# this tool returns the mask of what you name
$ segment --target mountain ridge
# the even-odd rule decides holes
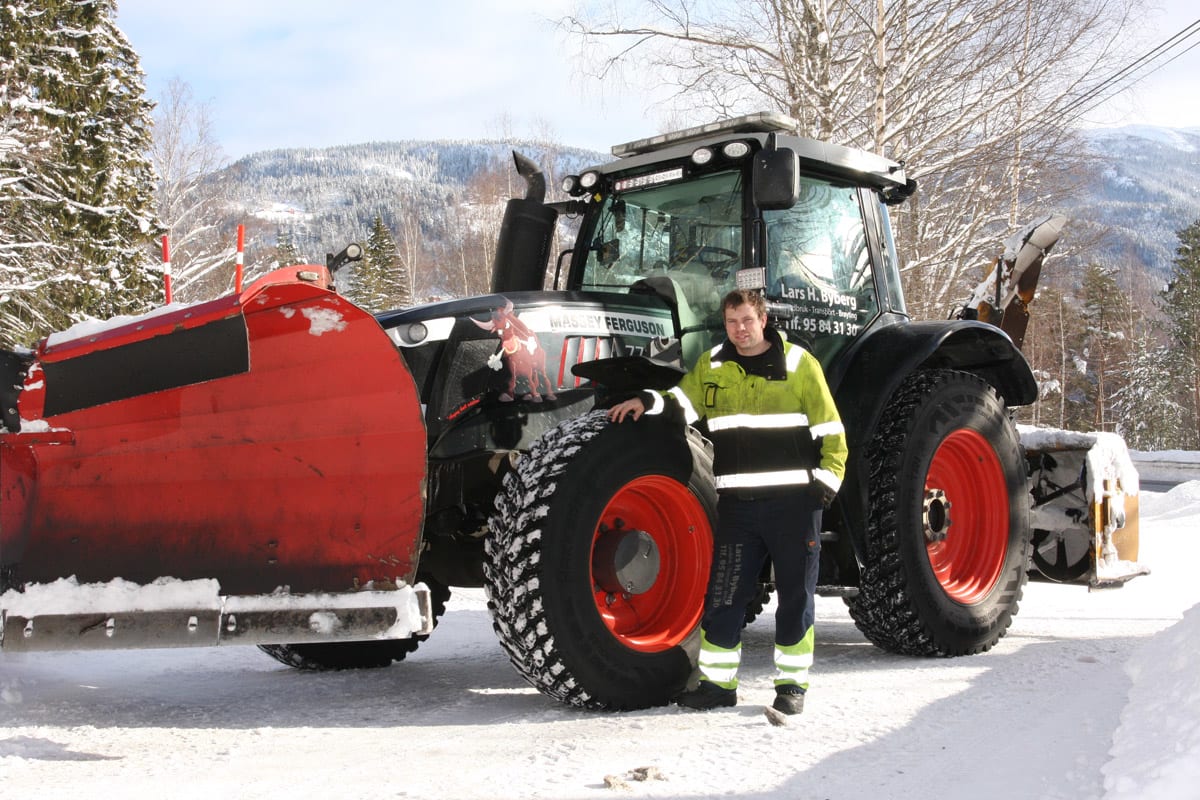
[[[437,243],[460,234],[456,230],[473,222],[459,213],[478,202],[472,195],[472,184],[483,179],[507,182],[498,195],[522,196],[525,187],[513,168],[511,154],[515,149],[545,167],[552,194],[559,177],[612,158],[605,153],[544,142],[487,140],[408,140],[359,143],[322,148],[281,148],[246,155],[219,173],[228,183],[233,203],[228,214],[249,216],[287,231],[310,257],[365,237],[377,213],[393,232],[401,227],[404,211],[419,219],[420,235]],[[1085,192],[1065,209],[1053,209],[1107,231],[1091,258],[1110,266],[1138,265],[1154,276],[1167,276],[1177,247],[1176,232],[1200,218],[1200,128],[1179,129],[1142,125],[1084,130],[1083,135],[1100,166]]]

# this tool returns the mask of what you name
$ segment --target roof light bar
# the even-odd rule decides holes
[[[651,151],[666,145],[685,143],[727,133],[764,133],[774,131],[795,133],[800,125],[797,121],[783,114],[775,112],[757,112],[734,118],[630,142],[614,146],[611,151],[614,156],[620,158]]]

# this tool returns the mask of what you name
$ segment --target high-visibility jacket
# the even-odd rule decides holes
[[[818,359],[802,347],[792,343],[772,327],[766,327],[765,338],[776,351],[775,368],[769,377],[748,374],[734,359],[737,351],[729,341],[701,356],[694,368],[667,394],[680,404],[690,424],[704,417],[714,449],[714,477],[717,490],[752,496],[783,487],[804,486],[818,480],[836,492],[841,487],[848,452],[845,431]],[[651,401],[646,413],[660,413],[665,406],[663,395],[650,391]]]

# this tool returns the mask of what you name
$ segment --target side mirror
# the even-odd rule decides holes
[[[777,148],[775,134],[771,133],[765,148],[755,153],[753,163],[753,198],[756,205],[763,210],[785,210],[793,207],[799,201],[799,180],[800,172],[798,158],[795,152],[789,148]]]

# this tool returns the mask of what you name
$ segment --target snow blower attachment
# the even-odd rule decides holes
[[[1030,315],[1028,308],[1033,300],[1045,257],[1058,239],[1067,219],[1060,215],[1050,215],[1029,224],[1005,240],[1003,253],[995,259],[988,274],[978,286],[960,313],[960,318],[975,319],[995,325],[1008,334],[1017,348],[1022,346]]]
[[[4,650],[147,646],[409,637],[432,629],[429,592],[415,582],[425,475],[425,432],[412,379],[391,342],[372,317],[330,291],[330,275],[320,266],[279,269],[238,294],[194,306],[167,306],[148,316],[50,336],[33,354],[4,356],[5,431],[0,435],[0,603]]]
[[[1148,567],[1138,563],[1138,505],[1139,477],[1122,439],[1111,433],[1084,433],[1021,427],[1021,438],[1030,472],[1031,491],[1034,503],[1031,519],[1033,531],[1033,565],[1041,576],[1054,582],[1085,583],[1092,589],[1116,587],[1137,576],[1150,573]]]
[[[1028,468],[1033,507],[1031,517],[1033,553],[1032,565],[1040,576],[1054,582],[1083,583],[1094,589],[1114,587],[1150,571],[1138,562],[1138,475],[1121,437],[1111,433],[1081,433],[1020,426],[1019,430]],[[1004,241],[1003,251],[960,312],[958,317],[989,322],[1007,333],[1018,348],[1023,344],[1032,304],[1045,257],[1057,241],[1067,220],[1064,216],[1050,215],[1025,226]]]

